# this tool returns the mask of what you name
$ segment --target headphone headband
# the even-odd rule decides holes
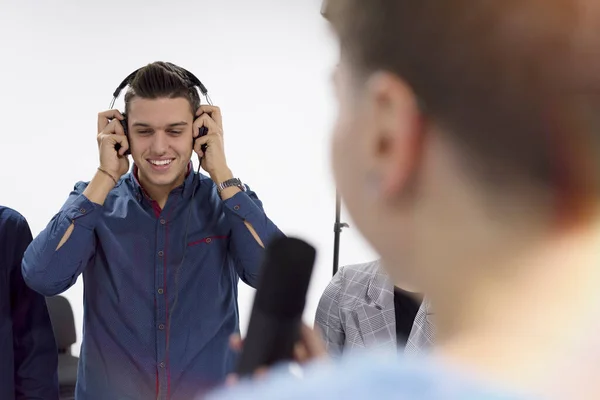
[[[185,74],[187,78],[191,81],[194,87],[199,87],[200,91],[207,99],[210,105],[210,100],[208,96],[208,92],[206,88],[198,78],[193,74],[187,70],[181,67],[175,65],[171,63],[166,63],[169,65],[177,68],[182,70]],[[119,85],[116,89],[113,94],[113,104],[120,94],[125,87],[130,84],[137,74],[142,68],[139,68],[127,76]]]

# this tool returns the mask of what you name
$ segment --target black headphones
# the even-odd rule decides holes
[[[204,85],[194,74],[183,68],[168,62],[164,63],[185,73],[185,76],[192,84],[191,88],[196,87],[206,99],[208,104],[212,106],[212,102]],[[113,109],[115,102],[124,88],[132,82],[136,75],[142,68],[139,68],[127,76],[119,85],[113,93],[113,98],[109,107],[109,109]],[[128,141],[129,139],[127,121],[125,113],[122,113],[124,119],[120,121]],[[205,136],[209,130],[205,127],[201,127],[198,136],[193,138],[193,146],[197,137]],[[115,150],[118,151],[122,145],[116,143]],[[206,145],[202,145],[202,151],[206,151]],[[127,155],[131,154],[129,148],[124,155]]]

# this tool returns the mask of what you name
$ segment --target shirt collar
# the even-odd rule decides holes
[[[191,195],[193,187],[193,181],[196,174],[193,170],[193,165],[191,159],[187,166],[186,176],[184,180],[183,184],[173,189],[172,193],[181,193],[183,197],[188,197]],[[138,201],[141,201],[144,197],[149,200],[153,200],[150,196],[140,183],[138,177],[138,173],[139,169],[137,165],[133,163],[129,178],[132,185],[135,191]]]

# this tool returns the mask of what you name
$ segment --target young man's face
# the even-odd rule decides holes
[[[183,182],[191,156],[193,139],[192,126],[194,117],[188,100],[184,98],[172,98],[146,99],[135,97],[130,102],[127,118],[128,122],[130,147],[132,156],[139,169],[139,177],[143,185],[158,188],[163,188],[169,191]]]

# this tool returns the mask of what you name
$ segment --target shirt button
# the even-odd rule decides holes
[[[158,256],[162,257],[164,254],[162,250],[158,252]]]
[[[160,224],[164,225],[166,222],[164,219],[160,219]]]
[[[164,324],[159,324],[158,328],[160,329],[158,330],[164,330],[165,327]]]
[[[165,364],[166,363],[162,362],[159,364],[160,368],[165,368]]]
[[[164,292],[165,291],[161,288],[158,289],[158,294],[163,294]]]
[[[235,205],[234,208],[234,210],[238,211],[240,208],[240,206],[239,205]]]
[[[86,209],[84,208],[80,208],[80,210],[78,210],[82,213],[85,213],[86,211]]]
[[[211,243],[212,239],[211,238],[208,238],[204,241],[208,244],[209,243]]]

